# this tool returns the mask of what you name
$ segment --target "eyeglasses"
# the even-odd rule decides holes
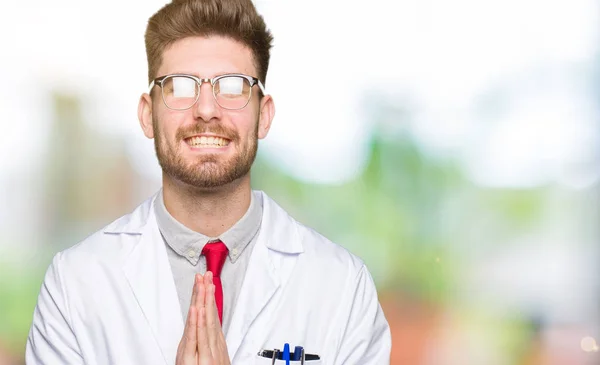
[[[260,80],[254,77],[241,74],[228,74],[217,76],[213,78],[199,78],[195,76],[182,74],[173,74],[164,76],[154,79],[149,86],[149,92],[156,85],[160,86],[162,91],[162,99],[167,108],[174,110],[186,110],[192,107],[196,103],[199,98],[201,86],[204,82],[209,82],[212,86],[213,95],[218,105],[223,108],[229,110],[236,110],[243,109],[250,101],[252,94],[252,87],[257,84],[264,95],[265,90]]]

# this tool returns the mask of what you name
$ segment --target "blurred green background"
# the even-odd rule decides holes
[[[262,144],[252,173],[254,188],[265,191],[301,221],[363,258],[374,276],[393,337],[392,364],[431,365],[503,365],[600,364],[596,342],[599,337],[598,225],[600,176],[599,125],[599,5],[594,1],[411,1],[360,3],[333,1],[296,2],[265,0],[255,2],[273,31],[276,40],[267,87],[278,107],[272,133]],[[142,35],[147,18],[165,1],[89,4],[55,0],[35,7],[13,4],[0,15],[1,36],[6,52],[0,63],[7,72],[0,93],[0,111],[3,115],[0,157],[0,291],[0,365],[22,364],[26,339],[42,278],[52,256],[132,209],[161,186],[151,141],[144,141],[136,120],[137,99],[146,86]]]

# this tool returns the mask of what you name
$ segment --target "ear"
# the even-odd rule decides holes
[[[150,139],[154,138],[153,122],[152,117],[152,99],[150,95],[146,93],[143,93],[140,98],[138,108],[138,118],[142,129],[145,136]]]
[[[270,95],[265,95],[262,99],[260,105],[259,123],[258,134],[258,139],[264,139],[267,135],[270,129],[275,113],[275,107],[273,99]]]

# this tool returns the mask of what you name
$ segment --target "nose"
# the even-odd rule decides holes
[[[213,95],[212,84],[207,80],[202,80],[200,87],[199,95],[198,99],[193,107],[192,106],[194,116],[196,119],[201,120],[205,122],[209,122],[216,118],[220,118],[220,109]]]

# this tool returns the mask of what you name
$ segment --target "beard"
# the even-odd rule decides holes
[[[231,183],[245,176],[249,173],[256,156],[258,144],[258,120],[254,132],[245,143],[240,143],[240,136],[234,131],[229,131],[218,125],[205,126],[198,124],[190,128],[177,130],[174,144],[169,144],[163,137],[158,129],[158,121],[153,118],[153,125],[155,141],[155,148],[158,160],[164,174],[191,186],[202,189],[217,188]],[[230,144],[234,143],[242,150],[237,152],[233,158],[225,161],[220,161],[218,155],[208,155],[198,156],[192,161],[186,161],[174,146],[180,146],[179,142],[183,141],[184,137],[209,132],[217,134],[230,140]]]

